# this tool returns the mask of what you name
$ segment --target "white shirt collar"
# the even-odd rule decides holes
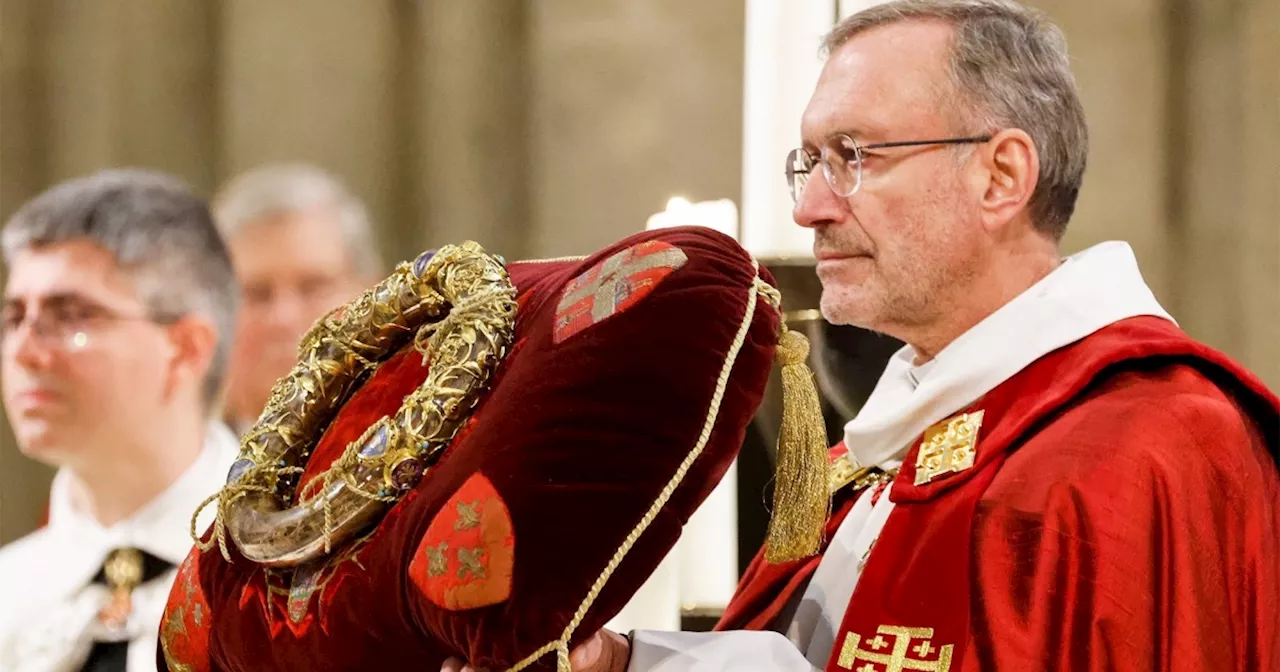
[[[853,459],[860,465],[873,466],[900,460],[917,438],[930,426],[964,408],[1047,353],[1077,341],[1102,328],[1123,319],[1146,314],[1172,320],[1143,280],[1132,250],[1126,243],[1113,241],[1099,244],[1068,258],[1057,269],[953,341],[931,361],[914,367],[915,351],[908,345],[894,354],[863,409],[845,428],[845,442]]]
[[[71,500],[69,474],[61,471],[55,476],[50,493],[49,531],[59,537],[69,533],[77,539],[77,555],[95,558],[99,564],[112,549],[125,546],[138,548],[177,565],[184,559],[192,546],[189,530],[191,517],[201,502],[222,488],[227,473],[238,452],[238,439],[222,422],[210,422],[201,452],[189,468],[162,493],[128,518],[108,527],[101,526],[97,520],[76,508]],[[197,527],[200,531],[211,522],[212,509],[207,509]]]

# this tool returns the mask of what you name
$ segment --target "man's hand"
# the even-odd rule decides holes
[[[570,654],[570,662],[574,672],[625,672],[628,664],[630,652],[627,638],[607,630],[601,630],[577,646]],[[481,672],[457,658],[449,658],[442,665],[441,672]]]

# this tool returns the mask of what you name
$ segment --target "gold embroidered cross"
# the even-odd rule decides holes
[[[598,322],[612,315],[616,308],[616,300],[621,291],[636,292],[644,285],[653,282],[647,279],[633,277],[650,270],[661,268],[678,269],[686,262],[687,256],[680,248],[667,248],[638,256],[633,247],[608,258],[598,266],[599,272],[589,282],[582,282],[588,275],[579,276],[567,286],[557,308],[557,313],[562,313],[587,297],[595,296],[591,307],[593,322]]]
[[[467,574],[471,574],[475,578],[485,578],[486,574],[485,568],[482,563],[482,559],[484,552],[484,548],[475,548],[473,549],[463,548],[458,549],[458,559],[461,564],[457,574],[460,579],[467,578]]]
[[[949,672],[953,653],[953,645],[945,645],[938,649],[931,644],[934,632],[932,628],[913,628],[885,625],[878,628],[875,638],[865,641],[870,650],[859,648],[862,638],[857,632],[847,632],[836,662],[841,669],[855,670],[855,665],[862,664],[856,668],[856,672],[876,672],[876,665],[883,666],[883,672],[902,672],[909,670],[928,672]],[[885,636],[893,637],[892,648],[886,653],[878,652],[888,646]],[[934,652],[938,652],[938,659],[926,660]],[[916,646],[912,646],[912,640],[920,640]]]
[[[463,502],[458,502],[457,507],[458,519],[454,525],[454,531],[460,531],[476,528],[480,523],[480,510],[481,502],[477,500],[469,503]]]
[[[442,542],[437,546],[429,546],[425,549],[428,556],[428,576],[433,577],[443,575],[447,570],[448,560],[445,554],[448,549],[448,543]]]
[[[926,430],[918,453],[914,485],[918,486],[926,484],[941,475],[963,471],[973,466],[976,452],[977,435],[982,423],[984,411],[980,410],[973,413],[962,414],[939,423]]]

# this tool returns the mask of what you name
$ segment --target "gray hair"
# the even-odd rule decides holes
[[[154,320],[168,321],[198,312],[213,321],[217,334],[217,344],[204,383],[204,400],[211,405],[218,396],[225,379],[240,294],[226,246],[214,225],[207,204],[178,179],[162,173],[133,169],[107,170],[55,185],[24,205],[9,220],[0,239],[6,264],[11,265],[17,252],[77,239],[90,239],[111,253],[121,268],[128,272]]]
[[[983,132],[1009,128],[1020,128],[1032,138],[1040,158],[1039,179],[1028,206],[1037,229],[1060,240],[1073,213],[1086,166],[1088,151],[1088,133],[1083,109],[1070,68],[1065,35],[1043,13],[1008,0],[895,0],[854,14],[837,25],[824,41],[824,51],[831,53],[857,35],[873,28],[912,19],[937,19],[954,25],[955,35],[951,49],[950,76],[963,122],[980,125]]]
[[[375,276],[382,274],[384,266],[366,208],[339,180],[317,167],[305,164],[288,163],[264,165],[239,175],[226,184],[215,198],[213,208],[217,225],[228,239],[247,224],[273,214],[298,212],[318,208],[334,208],[343,240],[354,269],[362,275]]]

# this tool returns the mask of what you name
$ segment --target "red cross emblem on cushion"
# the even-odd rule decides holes
[[[566,284],[557,309],[554,333],[555,342],[560,343],[585,329],[629,308],[653,291],[662,280],[686,263],[687,257],[680,248],[659,240],[650,240],[629,247],[601,261]]]
[[[458,611],[488,606],[505,601],[511,593],[514,558],[514,535],[508,509],[490,481],[477,472],[461,486],[435,516],[418,546],[409,569],[411,579],[431,602],[444,609]]]

